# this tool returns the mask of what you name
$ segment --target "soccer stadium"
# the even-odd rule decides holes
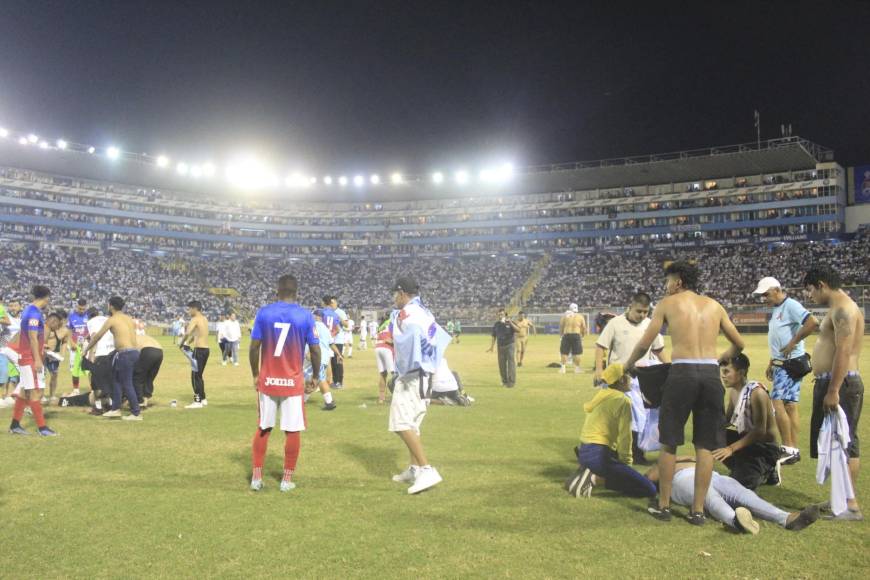
[[[859,475],[860,440],[870,436],[863,410],[863,376],[870,376],[870,167],[813,134],[798,136],[784,123],[775,138],[763,137],[755,110],[756,139],[732,145],[679,135],[690,148],[637,155],[633,147],[599,160],[540,164],[541,155],[494,147],[463,162],[394,163],[281,162],[287,152],[237,148],[208,156],[195,146],[147,150],[153,136],[139,118],[116,141],[100,126],[73,131],[10,116],[0,87],[0,534],[0,576],[45,578],[236,577],[273,574],[303,578],[721,578],[864,578],[870,568],[870,534],[861,508],[870,487]],[[141,29],[160,34],[143,10]],[[114,51],[105,62],[130,63]]]

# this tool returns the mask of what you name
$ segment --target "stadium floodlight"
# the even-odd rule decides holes
[[[120,157],[120,149],[114,146],[109,146],[106,151],[106,156],[110,159],[115,160]]]
[[[333,179],[331,176],[327,175],[328,176],[325,176],[323,180],[324,184],[328,185],[332,185],[333,181]]]
[[[454,177],[457,184],[464,185],[468,183],[470,178],[468,171],[464,170],[460,170],[455,173]]]
[[[190,175],[195,178],[200,178],[203,174],[201,166],[197,165],[192,165],[190,168]]]
[[[0,128],[0,138],[6,138],[9,136],[9,132],[8,129],[1,127]]]
[[[270,187],[274,188],[280,186],[280,181],[278,177],[271,168],[258,158],[250,154],[240,158],[228,166],[226,170],[226,176],[228,181],[234,186],[249,190],[260,189]]]
[[[444,174],[440,172],[436,172],[432,174],[432,179],[433,183],[437,184],[441,184],[444,180]]]
[[[364,185],[365,184],[365,180],[364,176],[360,175],[356,175],[353,179],[353,182],[355,186],[360,187]]]
[[[28,142],[33,143],[37,143],[39,139],[37,135],[33,134],[29,134],[27,137]]]
[[[67,141],[63,139],[57,139],[56,144],[57,148],[61,150],[63,150],[67,149],[68,145]]]
[[[189,166],[187,163],[181,162],[179,163],[178,163],[176,167],[176,171],[181,175],[187,175],[189,172]]]
[[[95,147],[91,146],[89,148],[88,146],[87,152],[90,154],[94,154],[96,151]]]
[[[403,177],[401,173],[396,172],[391,175],[391,182],[395,185],[397,185],[403,183]]]
[[[45,141],[41,141],[39,144],[39,148],[45,150],[46,150],[49,148],[49,144]]]
[[[168,166],[170,161],[168,157],[165,155],[159,155],[156,159],[156,165],[161,168],[164,168]]]
[[[374,174],[370,176],[370,183],[373,185],[379,185],[381,182],[380,176],[378,174]]]
[[[339,185],[343,187],[347,185],[348,183],[348,178],[345,176],[340,176],[338,180]]]
[[[19,144],[22,145],[28,145],[29,143],[29,142],[26,137],[20,137],[18,141]]]
[[[314,185],[317,184],[317,180],[318,181],[316,177],[313,176],[309,178],[309,183],[310,185]]]
[[[214,176],[216,172],[216,168],[214,164],[210,162],[202,164],[202,173],[204,177],[210,177]]]

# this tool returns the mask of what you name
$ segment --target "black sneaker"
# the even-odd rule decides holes
[[[821,511],[819,505],[810,505],[799,512],[797,516],[785,524],[785,529],[792,531],[801,531],[819,519],[821,515]]]
[[[690,512],[686,517],[687,522],[693,525],[698,526],[702,526],[706,524],[706,515],[702,512]]]
[[[325,404],[321,409],[325,411],[329,411],[334,410],[338,407],[337,406],[335,402]]]
[[[590,470],[581,465],[580,465],[576,472],[569,477],[565,482],[563,486],[568,493],[573,496],[579,498],[585,494],[588,498],[588,492],[591,491],[591,487],[587,485],[591,480],[592,475]]]
[[[648,513],[657,520],[667,522],[671,521],[672,517],[670,507],[659,507],[657,500],[654,497],[650,502],[647,509]]]

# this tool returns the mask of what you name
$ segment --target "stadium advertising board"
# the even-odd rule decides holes
[[[854,195],[855,203],[870,203],[870,165],[865,165],[861,166],[853,167],[854,173],[854,178],[855,188]]]

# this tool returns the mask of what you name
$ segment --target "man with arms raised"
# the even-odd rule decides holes
[[[586,325],[585,318],[579,313],[577,304],[572,303],[560,320],[560,331],[561,341],[560,346],[561,364],[559,373],[564,374],[566,371],[566,366],[569,356],[572,357],[575,373],[581,373],[580,362],[580,356],[582,353],[582,338],[586,333]]]
[[[814,347],[812,359],[815,377],[810,438],[811,457],[818,458],[818,436],[826,413],[836,411],[838,406],[844,411],[849,427],[850,442],[847,449],[849,471],[853,486],[857,494],[856,483],[860,465],[858,424],[863,404],[864,387],[858,367],[865,323],[862,311],[842,288],[839,274],[828,267],[814,267],[807,272],[803,282],[815,303],[826,306],[830,309],[821,323],[819,337]],[[864,520],[856,497],[847,500],[847,510],[833,517],[837,520]]]
[[[650,505],[649,512],[658,519],[668,522],[671,518],[670,509],[671,490],[677,448],[684,443],[684,428],[690,413],[693,417],[693,443],[695,447],[697,465],[694,478],[694,496],[688,522],[699,526],[705,524],[704,503],[712,476],[713,460],[712,451],[725,445],[724,389],[719,376],[719,360],[731,360],[744,349],[744,342],[722,306],[714,300],[698,294],[698,268],[688,262],[673,262],[666,266],[666,295],[655,308],[651,322],[626,363],[630,370],[648,351],[663,325],[667,324],[672,340],[672,365],[665,385],[660,411],[660,441],[662,448],[658,462],[661,480],[658,506]],[[723,355],[717,355],[717,340],[720,329],[732,345]]]
[[[312,369],[321,369],[321,349],[316,335],[313,314],[296,303],[298,284],[295,276],[285,275],[278,279],[278,301],[260,308],[256,316],[252,330],[249,357],[254,386],[258,393],[258,427],[252,442],[252,473],[251,489],[256,492],[263,488],[262,473],[269,435],[275,426],[279,407],[281,416],[280,429],[285,432],[284,469],[279,491],[286,492],[296,488],[291,478],[296,468],[300,447],[300,432],[306,429],[303,398],[305,381],[303,368],[305,347],[309,347]]]
[[[184,408],[191,409],[201,409],[207,405],[203,374],[209,357],[208,336],[208,321],[202,312],[202,303],[194,299],[187,304],[190,319],[186,331],[179,344],[179,348],[183,349],[188,341],[193,341],[193,359],[196,363],[196,369],[191,371],[191,381],[195,400]]]
[[[103,335],[110,331],[113,337],[115,352],[112,362],[113,376],[112,405],[111,410],[102,415],[108,418],[122,417],[121,409],[122,397],[126,397],[129,403],[132,415],[123,416],[123,420],[142,421],[141,411],[133,382],[134,369],[139,357],[139,351],[136,345],[136,325],[133,319],[122,311],[126,302],[119,296],[114,296],[109,300],[108,307],[110,316],[99,331],[94,334],[90,343],[83,353],[83,357],[94,349]]]
[[[783,463],[791,464],[801,460],[798,445],[799,406],[801,382],[801,378],[796,378],[789,371],[791,365],[798,361],[807,361],[804,346],[804,339],[817,329],[819,322],[795,299],[787,296],[776,279],[771,277],[766,277],[761,280],[753,294],[761,296],[765,304],[772,307],[768,337],[771,358],[766,377],[773,382],[771,396],[776,414],[775,418],[781,437],[783,449],[787,455]],[[804,374],[809,366],[807,363]]]

